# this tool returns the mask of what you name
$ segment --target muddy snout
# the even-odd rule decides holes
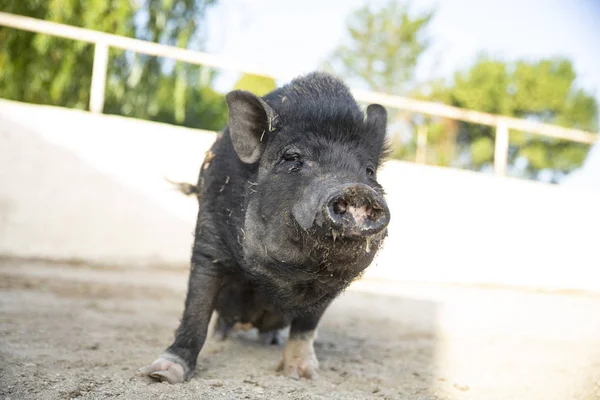
[[[323,211],[324,221],[324,227],[331,229],[333,235],[352,238],[367,237],[379,233],[387,227],[390,219],[390,213],[386,203],[382,196],[366,185],[360,184],[353,184],[344,186],[330,194],[324,205]]]

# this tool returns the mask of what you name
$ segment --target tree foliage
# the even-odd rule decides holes
[[[441,84],[433,91],[431,98],[454,106],[560,125],[572,128],[594,131],[598,128],[598,105],[594,97],[576,86],[576,74],[570,61],[563,58],[555,58],[536,61],[524,61],[508,62],[482,57],[471,68],[456,73],[450,83]],[[509,161],[512,174],[532,178],[546,177],[554,181],[582,165],[589,149],[588,145],[520,132],[511,131],[510,138]],[[479,170],[490,167],[493,163],[494,143],[494,128],[485,126],[460,122],[455,125],[458,163],[465,167]]]
[[[263,96],[268,93],[272,91],[276,88],[276,81],[272,78],[266,77],[250,74],[243,74],[234,86],[234,90],[240,89],[249,91],[259,96]]]
[[[226,118],[226,107],[222,96],[210,88],[214,75],[209,69],[159,58],[111,49],[108,70],[105,107],[105,112],[209,129],[221,129]],[[34,0],[22,1],[0,0],[0,7],[3,11],[171,45],[199,50],[203,46],[205,35],[200,23],[213,0]],[[0,95],[4,98],[41,104],[48,104],[85,109],[89,104],[94,45],[6,28],[0,28],[0,42],[4,43],[0,50]]]
[[[0,48],[0,85],[2,98],[42,104],[51,104],[85,109],[89,101],[89,92],[94,49],[90,44],[2,27],[0,31],[0,40],[3,44]],[[22,1],[0,0],[0,9],[6,12],[75,25],[97,30],[113,32],[120,35],[133,36],[133,9],[129,3],[117,0],[109,1],[92,1],[86,2],[74,0],[40,0]]]
[[[427,28],[434,12],[425,12],[419,15],[411,14],[408,3],[391,0],[378,9],[368,5],[355,11],[348,20],[346,41],[334,51],[325,67],[346,78],[353,84],[367,89],[437,101],[463,108],[527,119],[595,132],[598,125],[598,105],[593,96],[576,86],[576,74],[570,61],[563,58],[557,58],[534,61],[521,60],[510,63],[481,56],[471,68],[457,72],[450,81],[416,82],[415,73],[421,56],[428,48]],[[491,127],[419,115],[409,116],[393,111],[390,115],[390,129],[394,146],[393,157],[413,159],[416,148],[415,133],[419,125],[427,124],[427,162],[442,165],[452,165],[479,170],[491,169],[493,163],[495,130]],[[587,155],[589,146],[568,141],[548,138],[523,132],[510,132],[509,173],[524,177],[557,180],[580,166]],[[406,126],[412,126],[412,132],[407,132]]]
[[[367,89],[393,94],[409,94],[415,87],[415,69],[419,59],[428,46],[429,42],[426,36],[426,28],[434,14],[430,11],[413,16],[407,3],[395,0],[391,0],[385,5],[377,9],[368,4],[352,13],[347,22],[347,40],[335,50],[326,63],[326,68],[346,78],[352,83]]]
[[[434,11],[426,11],[419,14],[412,12],[407,1],[397,0],[391,0],[376,8],[369,4],[351,13],[347,21],[347,37],[343,43],[335,49],[324,65],[324,68],[343,77],[354,86],[385,93],[401,95],[411,95],[417,91],[420,83],[416,80],[415,71],[421,56],[428,48],[427,28],[434,15]],[[392,157],[400,159],[414,159],[416,148],[415,138],[411,131],[414,124],[405,113],[388,109],[390,124],[388,131],[393,148]]]

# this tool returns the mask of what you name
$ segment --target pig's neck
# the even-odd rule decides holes
[[[360,274],[336,272],[324,265],[316,265],[312,266],[305,264],[301,266],[286,265],[276,262],[267,262],[263,261],[260,268],[250,268],[246,270],[255,286],[271,301],[274,306],[288,313],[300,313],[330,301],[337,296]]]

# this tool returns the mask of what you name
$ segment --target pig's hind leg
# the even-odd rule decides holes
[[[216,324],[214,329],[214,333],[217,338],[218,339],[223,341],[229,338],[231,333],[234,329],[234,324],[229,322],[224,318],[218,315]]]
[[[281,334],[280,330],[273,330],[271,331],[259,332],[259,337],[261,342],[266,345],[281,345],[282,343]]]
[[[291,318],[282,313],[267,306],[266,309],[262,309],[260,313],[261,315],[257,321],[256,325],[259,330],[259,341],[265,345],[281,345],[283,342],[281,336],[282,330],[290,326]],[[265,303],[259,302],[260,306],[264,307]]]

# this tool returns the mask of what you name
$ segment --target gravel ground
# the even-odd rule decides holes
[[[185,384],[173,385],[158,383],[136,375],[136,369],[149,363],[169,344],[182,310],[187,276],[185,270],[125,268],[0,259],[0,398],[7,399],[341,399],[585,399],[600,399],[600,296],[588,294],[523,292],[504,289],[391,284],[361,281],[339,298],[326,314],[320,328],[316,351],[321,363],[320,378],[314,381],[288,379],[274,372],[282,349],[279,345],[267,347],[258,343],[254,332],[242,332],[224,343],[212,338],[202,351],[196,376]]]

